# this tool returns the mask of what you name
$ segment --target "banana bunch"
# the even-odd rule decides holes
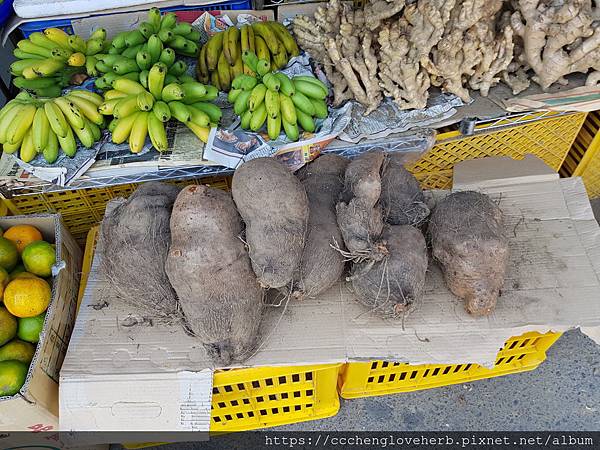
[[[168,150],[168,145],[165,125],[172,118],[184,123],[202,142],[207,142],[210,128],[220,121],[222,114],[220,108],[211,102],[218,96],[218,90],[212,86],[206,86],[194,80],[188,80],[182,83],[176,82],[167,83],[168,67],[162,62],[157,62],[150,68],[146,84],[124,77],[115,79],[112,83],[112,89],[105,92],[105,101],[97,108],[102,115],[111,115],[115,118],[110,122],[108,127],[112,134],[112,141],[117,144],[128,142],[132,153],[139,153],[143,148],[148,135],[152,144],[159,152]]]
[[[70,35],[57,28],[49,28],[41,32],[34,32],[26,39],[19,41],[13,53],[18,60],[11,64],[10,69],[11,73],[16,76],[14,84],[19,88],[29,90],[40,96],[54,97],[60,95],[60,88],[69,84],[71,76],[77,73],[86,73],[90,76],[96,76],[96,55],[103,51],[109,50],[110,42],[106,40],[106,30],[102,29],[96,30],[87,41],[76,35]]]
[[[266,61],[275,69],[280,69],[286,66],[291,57],[299,55],[299,49],[294,39],[284,25],[275,21],[256,22],[251,25],[244,25],[239,29],[234,26],[212,36],[200,51],[197,67],[197,77],[203,83],[209,83],[223,91],[228,92],[231,87],[231,81],[243,73],[251,76],[255,75],[255,71],[243,61],[242,54],[247,51],[254,53],[258,58]]]
[[[25,162],[31,162],[40,152],[48,163],[53,163],[58,159],[60,148],[68,157],[74,157],[77,150],[76,136],[83,146],[90,147],[101,138],[101,131],[105,123],[103,116],[98,111],[98,107],[102,102],[102,97],[97,94],[84,90],[77,89],[71,91],[63,97],[59,97],[51,99],[35,99],[25,92],[18,94],[16,98],[7,103],[0,111],[0,142],[3,146],[3,151],[9,153],[19,152],[19,158]]]
[[[328,94],[328,89],[320,80],[311,76],[297,76],[290,78],[282,72],[272,73],[270,63],[263,59],[259,59],[254,53],[247,51],[242,56],[245,63],[255,72],[256,76],[241,74],[234,79],[228,95],[228,101],[233,104],[234,113],[241,117],[241,128],[258,132],[266,122],[267,133],[270,139],[274,140],[279,137],[282,127],[289,140],[297,141],[299,137],[299,127],[308,132],[314,132],[316,127],[314,118],[325,119],[329,113],[325,99]]]

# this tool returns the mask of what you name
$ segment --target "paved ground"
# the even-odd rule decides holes
[[[564,334],[548,351],[547,360],[534,371],[463,384],[403,394],[342,401],[339,413],[332,418],[278,427],[277,431],[362,431],[430,431],[462,431],[495,430],[499,431],[544,430],[591,430],[600,431],[600,346],[578,331],[571,331]],[[155,448],[161,450],[220,449],[218,442],[198,444],[175,444]],[[112,450],[118,450],[121,446],[112,446]]]
[[[600,223],[600,197],[599,199],[591,200],[592,207],[596,218]]]

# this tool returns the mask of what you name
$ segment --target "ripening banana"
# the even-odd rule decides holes
[[[184,98],[184,92],[182,88],[179,84],[175,83],[170,83],[165,86],[162,91],[161,96],[162,100],[168,103],[172,101],[176,101],[180,100]]]
[[[128,116],[118,119],[114,128],[112,132],[112,142],[116,144],[120,144],[124,142],[129,138],[133,124],[137,116],[137,112]]]
[[[147,117],[148,125],[147,123],[148,134],[153,145],[156,150],[160,152],[168,151],[168,142],[165,128],[165,124],[154,114],[150,113]]]
[[[91,148],[94,143],[94,136],[90,124],[86,121],[84,121],[84,126],[81,128],[74,128],[74,131],[82,145],[87,148]]]
[[[51,130],[49,130],[48,140],[45,146],[42,151],[43,156],[46,161],[50,164],[54,163],[58,159],[59,153],[59,142],[57,137],[55,133]]]
[[[68,41],[69,35],[61,29],[57,28],[46,28],[43,32],[46,37],[53,42],[59,46],[66,49],[70,49]]]
[[[299,132],[297,124],[288,122],[282,117],[282,124],[286,135],[289,139],[293,141],[297,141],[299,137]]]
[[[289,59],[287,54],[285,50],[282,45],[282,47],[280,47],[280,52],[273,54],[273,67],[276,69],[281,69],[285,67],[286,66]]]
[[[244,66],[240,54],[238,54],[238,56],[236,60],[234,65],[230,67],[230,73],[231,79],[233,79],[237,76],[244,73]]]
[[[137,100],[137,107],[142,111],[151,111],[154,104],[154,98],[151,93],[150,93],[146,91],[146,92],[139,93],[136,98]]]
[[[79,52],[85,54],[85,53],[87,49],[86,41],[78,35],[69,35],[68,40],[68,44],[72,51],[75,52]]]
[[[98,111],[98,105],[92,102],[87,99],[74,95],[69,95],[67,98],[76,106],[85,117],[93,123],[97,125],[101,125],[104,123],[104,119]]]
[[[171,118],[171,111],[168,104],[163,101],[155,101],[152,111],[161,122],[168,122]]]
[[[267,91],[267,87],[261,83],[256,85],[252,91],[248,101],[248,109],[251,111],[255,111],[263,102]]]
[[[223,46],[223,53],[224,53],[228,63],[232,66],[236,64],[236,61],[241,52],[240,47],[240,32],[238,28],[234,26],[230,26],[226,31],[227,34],[222,38],[224,39]]]
[[[26,163],[32,161],[36,157],[37,153],[34,147],[33,140],[33,133],[31,128],[26,131],[23,137],[20,149],[19,154],[20,159]]]
[[[270,72],[271,70],[271,65],[269,61],[262,58],[258,60],[257,65],[257,72],[260,77],[264,76]]]
[[[100,105],[98,107],[98,111],[103,115],[113,115],[114,109],[116,105],[116,104],[120,102],[121,98],[112,98],[114,99],[109,99],[104,102]]]
[[[129,95],[133,95],[138,94],[146,90],[141,84],[135,81],[124,78],[117,78],[112,84],[113,89],[119,91],[127,93]]]
[[[258,59],[262,59],[270,63],[271,57],[270,53],[269,48],[262,37],[256,34],[255,39],[255,52]]]
[[[47,48],[47,49],[51,50],[57,47],[57,44],[46,37],[44,33],[38,32],[34,32],[29,35],[28,38],[32,43],[38,46]]]
[[[218,63],[217,70],[219,81],[220,87],[222,91],[228,92],[230,88],[231,78],[230,74],[229,65],[225,56],[224,51],[219,58]]]
[[[51,128],[54,132],[59,138],[65,138],[70,128],[64,115],[59,107],[53,102],[46,102],[44,105],[44,109],[49,122]]]
[[[259,131],[262,127],[267,117],[267,113],[265,105],[263,101],[252,113],[252,117],[250,121],[250,129],[255,132]]]
[[[294,104],[290,97],[280,93],[279,97],[280,99],[280,110],[282,117],[282,119],[291,124],[295,124],[297,121],[296,109]]]
[[[0,143],[6,146],[8,126],[9,126],[13,119],[19,115],[21,110],[25,107],[25,104],[17,101],[12,101],[3,108],[0,113]]]
[[[8,126],[6,133],[6,138],[5,142],[9,144],[15,144],[18,142],[23,140],[27,131],[31,128],[37,109],[33,104],[26,104],[23,108],[18,110],[18,114],[15,115]]]
[[[132,95],[119,100],[116,104],[113,111],[113,116],[116,118],[123,118],[133,114],[139,111],[137,99],[137,95]]]
[[[208,115],[204,112],[198,109],[191,106],[186,106],[190,114],[190,121],[195,124],[202,127],[208,127],[210,124],[210,119]]]
[[[36,152],[41,152],[45,147],[47,143],[50,129],[50,125],[47,117],[43,107],[41,106],[37,108],[34,117],[32,127],[33,145]]]
[[[106,29],[102,28],[97,28],[99,29],[94,30],[90,36],[89,40],[96,39],[104,41],[105,41],[107,36],[107,32]]]
[[[74,157],[76,153],[77,149],[77,145],[73,131],[69,125],[66,135],[61,137],[62,136],[57,135],[61,149],[68,157]]]
[[[269,116],[267,118],[267,129],[269,137],[272,141],[278,138],[281,132],[281,116],[277,115],[273,117]]]
[[[67,120],[72,127],[76,129],[80,129],[84,127],[84,121],[83,116],[79,109],[75,106],[73,102],[63,97],[58,97],[53,100],[56,105],[60,108],[64,115]]]
[[[131,131],[129,138],[129,143],[130,149],[132,153],[139,153],[143,149],[148,132],[148,117],[152,114],[145,111],[141,111],[136,114],[136,117],[133,123]]]
[[[64,68],[65,65],[64,62],[50,58],[44,60],[37,64],[30,67],[37,76],[45,77],[53,75],[60,70]],[[29,78],[24,70],[23,74],[25,78]]]
[[[271,90],[267,90],[265,96],[264,100],[268,116],[274,118],[280,115],[280,106],[279,93]]]
[[[125,92],[113,89],[109,90],[104,93],[104,97],[105,101],[115,99],[122,98],[127,96],[130,94],[125,93]]]
[[[148,89],[150,93],[154,96],[155,100],[161,100],[162,96],[162,91],[164,87],[164,82],[167,72],[167,66],[162,63],[157,63],[152,66],[149,72],[148,79]]]

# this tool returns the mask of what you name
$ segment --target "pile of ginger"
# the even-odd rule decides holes
[[[354,8],[351,2],[329,0],[327,5],[319,7],[313,18],[298,16],[294,19],[293,30],[298,42],[322,68],[333,86],[334,106],[352,98],[363,105],[366,115],[377,109],[384,97],[390,97],[401,109],[424,108],[427,103],[429,87],[436,86],[469,102],[471,89],[487,97],[490,88],[502,80],[517,94],[527,88],[531,79],[545,90],[554,83],[566,84],[566,75],[576,72],[589,73],[586,84],[595,85],[600,78],[600,13],[592,0],[417,0],[407,4],[407,0],[369,0],[363,8]]]

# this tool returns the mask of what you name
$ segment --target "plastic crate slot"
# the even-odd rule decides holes
[[[294,391],[294,398],[298,398],[301,397],[301,392],[299,391]]]
[[[313,404],[311,403],[307,404],[306,403],[306,408],[312,408]]]
[[[509,350],[514,349],[517,344],[517,341],[513,341],[508,348]]]
[[[242,400],[245,405],[249,405],[250,404],[250,400],[247,398],[243,398]]]
[[[239,391],[244,391],[245,389],[245,388],[244,384],[240,383],[238,383],[237,386]]]
[[[310,389],[306,391],[306,396],[311,397],[313,396],[313,391],[314,390]]]
[[[313,379],[313,373],[311,372],[307,372],[306,371],[305,376],[306,381],[312,381]]]
[[[266,381],[266,385],[269,386],[273,386],[273,380],[272,378],[268,378],[264,381]]]
[[[382,362],[382,368],[387,368],[389,363],[387,361],[383,361],[385,362]]]
[[[301,405],[295,405],[294,408],[295,411],[300,411],[301,409]]]
[[[248,415],[250,418],[254,417],[254,413],[253,411],[249,411],[248,414]]]
[[[231,385],[225,385],[224,388],[225,391],[228,392],[233,392],[233,387],[232,389]]]
[[[232,406],[237,407],[239,404],[237,400],[233,400],[230,402]]]
[[[514,361],[515,356],[513,355],[514,356],[510,356],[507,360],[506,358],[505,364],[509,364],[513,359]]]
[[[238,419],[243,419],[244,417],[243,413],[237,413],[236,416]]]
[[[219,402],[218,405],[220,408],[225,408],[226,406],[227,405],[223,402]]]
[[[283,412],[285,413],[289,413],[290,411],[290,407],[288,406],[284,406],[283,408]]]
[[[375,377],[372,376],[368,377],[367,382],[369,383],[373,383],[374,379],[374,378]]]
[[[262,409],[259,411],[262,416],[263,416],[267,415],[267,410],[263,409]]]
[[[522,354],[518,356],[517,360],[520,360],[524,358],[525,356],[525,354]]]
[[[423,377],[426,378],[428,375],[430,370],[431,369],[427,368],[424,373]]]
[[[300,377],[299,374],[293,374],[292,377],[292,382],[298,382],[300,381]]]
[[[452,367],[450,366],[448,366],[444,369],[443,374],[443,375],[447,375],[450,371]]]
[[[401,381],[405,380],[406,376],[407,373],[405,372],[401,372],[400,375],[399,380]]]
[[[389,376],[389,382],[393,382],[395,379],[396,375],[395,373],[391,373]]]
[[[373,370],[377,369],[378,361],[373,361],[371,364],[371,370]]]
[[[402,364],[399,362],[394,362],[393,365],[395,367],[399,366]]]
[[[499,365],[503,363],[501,362],[505,359],[502,357],[500,358],[496,361],[495,365]]]
[[[529,342],[531,340],[527,339],[526,339],[521,342],[520,347],[521,348],[525,347]]]
[[[213,394],[218,394],[220,393],[218,388],[217,387],[213,387]]]
[[[288,394],[287,392],[283,392],[281,395],[281,398],[284,399],[288,399]]]
[[[279,384],[286,384],[287,381],[285,376],[280,376],[279,379]]]
[[[269,394],[269,400],[273,401],[277,400],[277,398],[275,394]]]
[[[461,366],[460,364],[456,366],[453,372],[454,373],[456,373],[460,371],[462,366],[462,364]]]
[[[380,375],[378,378],[377,382],[379,383],[383,383],[384,381],[385,376],[384,375]]]
[[[467,371],[471,368],[472,364],[470,363],[466,365],[464,369],[464,371]]]
[[[273,414],[277,414],[278,412],[278,408],[274,407],[276,408],[272,408],[271,410]]]
[[[213,416],[213,418],[212,418],[214,422],[218,423],[221,422],[221,418],[218,416]]]
[[[252,380],[252,384],[253,388],[257,389],[260,388],[260,385],[258,381],[254,380],[253,382]]]
[[[265,399],[261,396],[257,396],[259,397],[256,397],[257,402],[263,402],[264,400]]]
[[[225,418],[228,422],[229,421],[233,420],[233,417],[231,415],[227,414],[226,413]]]
[[[416,371],[412,371],[410,378],[411,379],[415,379],[418,373],[418,371],[414,370]]]

